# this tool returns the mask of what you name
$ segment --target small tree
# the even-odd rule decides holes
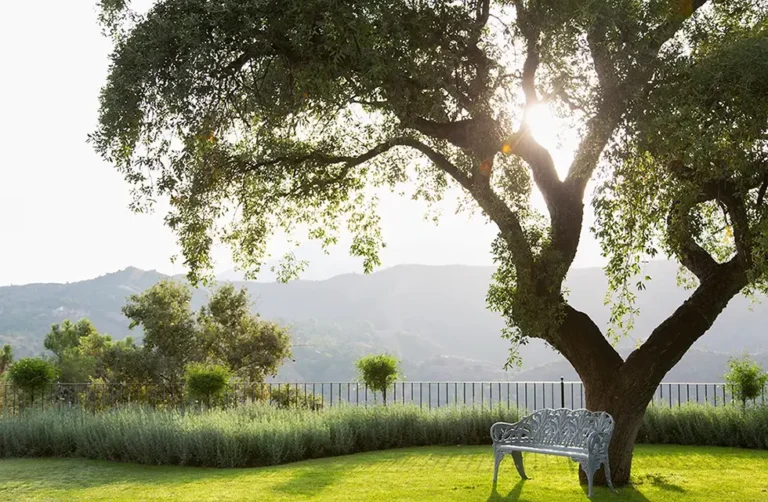
[[[740,358],[730,358],[728,362],[729,370],[725,375],[726,382],[731,386],[735,398],[742,402],[742,408],[746,408],[746,404],[748,400],[753,400],[760,396],[768,380],[768,374],[762,368],[747,355]]]
[[[192,296],[190,288],[185,284],[167,279],[158,283],[140,294],[130,296],[121,311],[130,321],[129,330],[139,326],[143,331],[143,352],[149,352],[148,357],[156,360],[160,363],[154,367],[158,371],[154,376],[157,381],[173,385],[182,381],[187,363],[200,361],[197,339],[197,326],[190,307]]]
[[[185,370],[185,378],[189,394],[194,398],[205,400],[206,406],[210,406],[211,398],[220,399],[227,388],[231,375],[230,371],[225,366],[199,363],[190,363]]]
[[[313,393],[308,395],[297,386],[291,387],[289,384],[281,387],[279,385],[277,389],[271,389],[269,396],[270,402],[277,407],[283,409],[292,408],[307,409],[315,411],[321,410],[323,406],[322,399]]]
[[[0,375],[4,374],[9,367],[13,359],[13,354],[11,345],[5,344],[0,355]]]
[[[55,380],[57,375],[55,366],[48,362],[39,358],[22,358],[11,366],[9,372],[10,380],[12,384],[28,394],[32,402],[34,402],[34,397],[37,392],[41,391]]]
[[[371,355],[365,356],[359,359],[356,364],[358,370],[360,374],[360,378],[371,390],[382,392],[385,405],[387,401],[387,390],[389,386],[393,384],[399,375],[399,362],[395,357],[385,354],[379,355]]]
[[[257,314],[251,314],[251,302],[246,288],[236,290],[232,284],[226,284],[215,290],[209,299],[208,304],[202,307],[198,315],[198,344],[201,348],[203,359],[225,365],[232,371],[235,377],[251,383],[262,382],[267,375],[275,376],[284,360],[291,357],[291,340],[287,330],[275,323],[261,319]]]

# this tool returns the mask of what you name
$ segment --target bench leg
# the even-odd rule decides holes
[[[522,479],[530,479],[526,475],[524,469],[522,453],[518,451],[512,451],[511,454],[513,458],[516,468]]]
[[[585,473],[587,477],[588,485],[588,498],[591,498],[593,494],[593,480],[594,474],[596,470],[589,460],[580,460],[579,463],[581,468]]]
[[[617,493],[615,489],[612,484],[611,475],[609,464],[608,460],[606,459],[603,465],[604,467],[605,474],[607,483],[609,487],[612,492]]]
[[[494,468],[493,483],[495,486],[497,482],[498,472],[499,466],[502,459],[503,459],[504,453],[500,451],[494,449]]]

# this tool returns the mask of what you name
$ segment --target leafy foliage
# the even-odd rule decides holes
[[[654,444],[674,444],[764,449],[768,447],[768,406],[750,407],[743,411],[731,406],[704,406],[688,404],[680,407],[667,407],[661,406],[649,407],[646,411],[642,427],[638,435],[638,442]]]
[[[362,357],[356,362],[356,366],[360,374],[360,378],[368,387],[377,392],[382,392],[385,404],[387,400],[387,389],[396,381],[399,376],[399,361],[393,356],[386,354],[381,354],[377,355],[370,355]]]
[[[170,383],[177,383],[181,381],[186,363],[195,360],[200,347],[196,342],[196,329],[195,320],[190,308],[191,293],[188,287],[173,281],[162,281],[141,294],[131,296],[122,311],[125,316],[131,320],[130,327],[142,326],[144,332],[143,347],[158,358],[161,379]]]
[[[9,367],[13,360],[13,354],[12,347],[7,344],[2,347],[2,352],[0,352],[0,375],[4,374]]]
[[[93,348],[80,349],[81,344],[87,339],[86,345],[90,347],[103,342],[96,329],[88,319],[82,319],[74,323],[66,319],[62,324],[54,324],[44,340],[44,347],[54,353],[59,378],[65,382],[80,382],[87,381],[90,376],[96,373],[96,359],[93,353]]]
[[[614,153],[614,167],[597,192],[595,206],[598,219],[597,233],[602,239],[604,252],[610,259],[608,267],[615,296],[613,322],[623,333],[633,325],[622,325],[622,319],[636,313],[630,277],[639,274],[641,260],[651,258],[662,252],[680,258],[683,265],[697,276],[702,276],[703,263],[691,254],[700,248],[719,263],[727,262],[740,250],[746,265],[751,290],[764,290],[767,270],[763,235],[767,231],[764,202],[768,156],[765,132],[768,110],[764,97],[768,91],[768,53],[766,11],[752,12],[747,17],[726,18],[719,5],[691,26],[689,43],[693,44],[693,51],[683,43],[671,46],[666,56],[668,63],[660,69],[646,96],[647,102],[638,106],[630,117],[627,138]],[[728,23],[728,31],[715,28],[720,23]],[[635,289],[642,289],[642,280]]]
[[[223,366],[199,363],[189,363],[185,370],[185,378],[187,389],[192,397],[205,401],[209,407],[212,399],[216,400],[221,397],[226,390],[231,376],[229,369]]]
[[[747,401],[755,400],[765,392],[765,387],[768,382],[768,374],[756,363],[748,356],[746,355],[741,358],[733,358],[729,359],[729,370],[725,376],[726,382],[731,385],[736,399],[742,403],[742,407],[746,408]]]
[[[227,284],[216,290],[211,296],[207,305],[202,308],[198,316],[199,336],[206,359],[226,365],[242,380],[252,382],[260,382],[268,375],[276,375],[279,367],[285,359],[291,357],[290,338],[286,330],[276,323],[263,320],[250,313],[250,301],[246,289],[236,290],[233,285]]]
[[[765,111],[763,103],[765,10],[756,2],[687,2],[550,2],[467,1],[458,3],[387,0],[346,2],[253,0],[244,1],[162,0],[145,15],[132,14],[124,19],[122,36],[116,38],[110,74],[102,92],[99,129],[90,137],[95,148],[122,172],[135,189],[134,209],[143,210],[159,196],[172,201],[166,223],[178,233],[192,281],[208,276],[211,244],[219,239],[233,246],[235,261],[252,275],[262,266],[267,240],[278,228],[332,245],[344,223],[354,237],[351,254],[364,257],[366,272],[378,263],[382,240],[371,192],[405,183],[416,186],[417,197],[438,201],[451,183],[461,186],[500,229],[493,250],[500,268],[487,300],[509,321],[506,334],[516,346],[531,336],[551,340],[566,316],[562,282],[575,255],[583,214],[581,198],[607,144],[615,145],[605,164],[606,179],[596,197],[597,231],[610,261],[613,336],[631,330],[636,288],[630,282],[642,259],[664,250],[681,258],[683,241],[704,239],[706,249],[722,260],[730,253],[713,235],[726,226],[714,200],[696,203],[701,186],[736,175],[748,215],[760,214]],[[545,102],[579,131],[582,142],[565,180],[560,180],[551,157],[528,133],[527,114]],[[761,251],[755,246],[748,267],[752,283],[762,282]],[[533,185],[542,191],[550,218],[529,206]],[[104,15],[129,12],[124,1],[104,3]],[[748,232],[757,246],[762,232],[758,218]],[[673,200],[686,218],[669,218]],[[302,267],[289,258],[288,270]]]
[[[287,384],[271,389],[269,396],[270,402],[279,408],[283,409],[288,408],[296,408],[314,410],[319,410],[323,408],[322,397],[311,393],[305,393],[298,387]]]
[[[9,372],[9,377],[12,384],[28,394],[33,401],[36,394],[41,391],[47,386],[54,382],[57,376],[56,369],[52,364],[45,360],[40,358],[22,358],[11,365]]]

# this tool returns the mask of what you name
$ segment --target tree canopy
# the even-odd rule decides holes
[[[181,382],[190,363],[204,363],[209,365],[220,365],[244,382],[262,382],[266,376],[274,376],[285,359],[291,356],[290,337],[286,330],[277,324],[262,319],[257,315],[251,313],[251,302],[246,289],[237,290],[230,284],[223,285],[211,293],[208,303],[196,314],[190,309],[191,291],[186,284],[173,281],[161,281],[143,293],[131,296],[122,311],[131,321],[131,327],[141,326],[145,332],[141,358],[149,373],[162,382],[177,383]]]
[[[736,293],[764,288],[766,273],[766,112],[768,8],[763,0],[454,0],[160,0],[144,15],[129,12],[126,0],[105,0],[103,18],[115,41],[111,70],[101,95],[100,125],[90,139],[98,151],[122,172],[135,191],[134,209],[145,210],[159,197],[171,200],[166,222],[177,234],[192,281],[205,277],[214,241],[229,243],[238,264],[255,274],[264,260],[267,239],[277,230],[308,229],[308,236],[332,245],[344,224],[354,237],[350,253],[363,257],[366,272],[378,264],[382,238],[371,189],[409,183],[427,201],[440,200],[448,186],[458,186],[500,231],[492,248],[499,268],[487,299],[509,321],[507,335],[516,345],[534,336],[546,340],[569,360],[584,381],[588,407],[612,412],[618,421],[611,452],[616,481],[628,480],[632,447],[643,412],[658,382],[708,328]],[[590,317],[569,305],[562,284],[577,252],[584,219],[584,201],[590,181],[597,184],[595,233],[602,242],[614,303],[613,328],[630,329],[636,284],[631,284],[642,259],[664,252],[676,257],[693,278],[693,294],[624,361]],[[532,116],[547,105],[569,124],[581,140],[570,165],[560,166],[531,133]],[[534,188],[542,194],[547,211],[538,211],[530,202]]]

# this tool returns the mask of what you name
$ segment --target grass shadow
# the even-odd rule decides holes
[[[646,484],[651,485],[662,490],[671,492],[682,493],[686,491],[683,487],[672,482],[669,477],[662,474],[655,474],[651,473],[638,477],[632,481],[632,486],[641,486]]]
[[[488,499],[488,502],[516,501],[518,501],[522,493],[523,486],[526,480],[520,479],[513,488],[507,495],[503,496],[498,493],[496,484],[494,484],[491,494]]]
[[[295,474],[289,479],[271,488],[272,492],[278,492],[289,495],[300,496],[308,496],[316,494],[331,485],[344,474],[344,470],[340,469],[318,468],[302,468],[296,470]]]

